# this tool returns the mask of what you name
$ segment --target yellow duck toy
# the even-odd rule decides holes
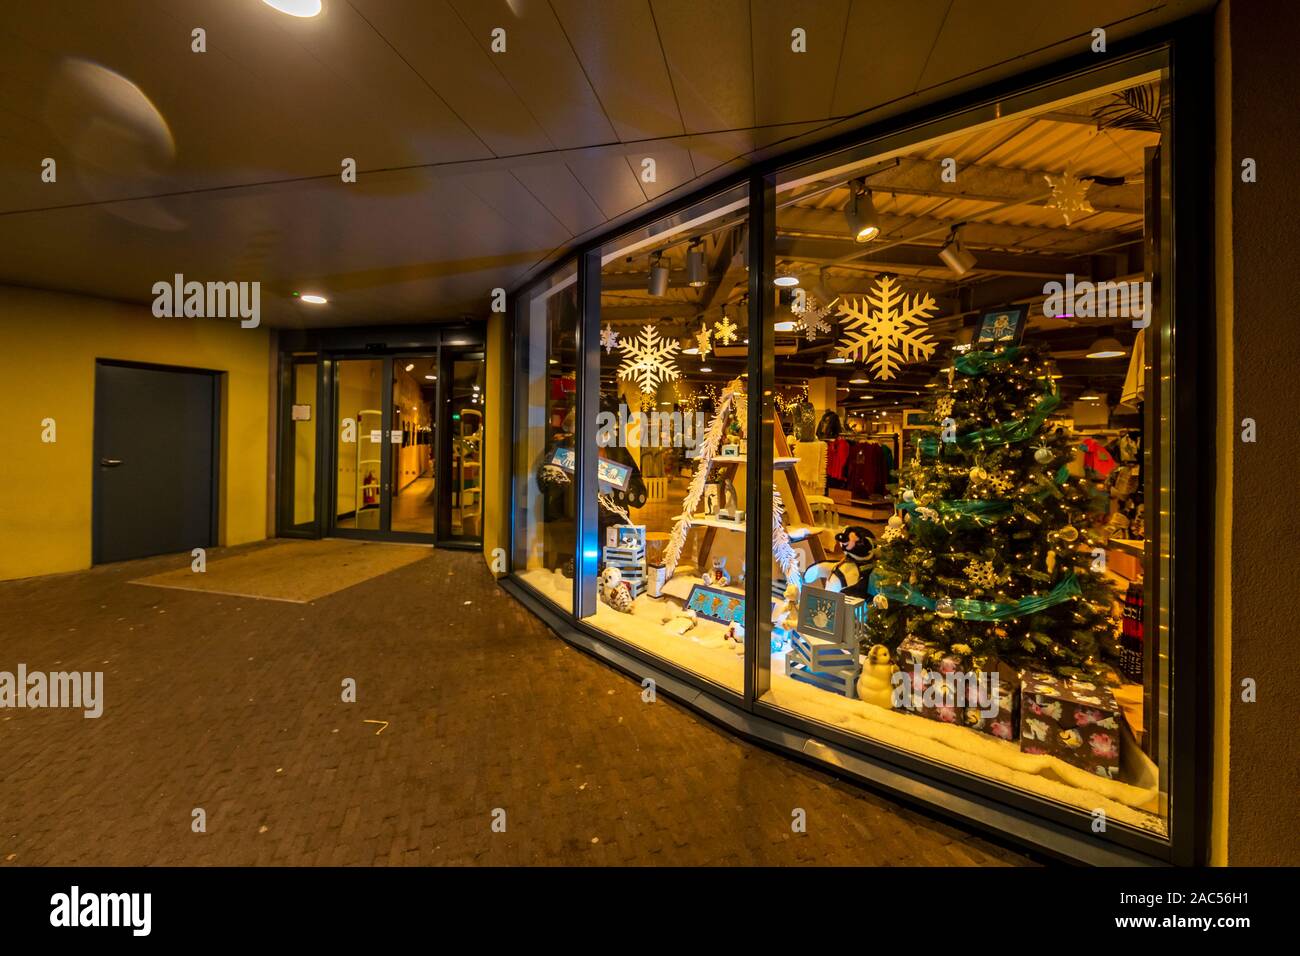
[[[883,645],[872,645],[867,654],[857,684],[857,692],[859,699],[886,709],[892,709],[893,695],[892,675],[899,669],[892,661],[889,650]]]

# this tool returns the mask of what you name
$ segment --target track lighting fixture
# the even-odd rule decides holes
[[[856,179],[850,182],[851,196],[845,208],[845,213],[850,232],[856,242],[867,242],[877,237],[880,233],[878,219],[871,193],[866,187],[864,179]]]
[[[697,242],[688,247],[687,258],[687,264],[688,286],[699,289],[707,284],[707,272],[703,247]]]
[[[949,269],[957,276],[962,276],[971,271],[976,264],[976,257],[962,246],[960,235],[961,225],[952,228],[946,241],[939,254],[940,258]]]
[[[660,297],[666,295],[669,285],[669,268],[663,261],[661,253],[656,253],[652,259],[648,289],[650,295]]]

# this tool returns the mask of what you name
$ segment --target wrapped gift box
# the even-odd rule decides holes
[[[956,656],[943,654],[939,646],[910,635],[902,641],[897,650],[897,663],[906,676],[908,693],[903,700],[895,699],[894,708],[943,722],[960,724],[965,722],[964,708],[954,683],[945,678],[954,678],[961,670],[961,660]]]
[[[1004,663],[999,662],[990,669],[977,672],[981,687],[987,687],[996,701],[997,710],[996,714],[985,713],[991,709],[968,704],[964,716],[966,726],[1008,741],[1016,740],[1019,736],[1021,683],[1019,672]]]
[[[1111,779],[1118,779],[1120,765],[1120,708],[1110,690],[1103,685],[1089,681],[1073,680],[1042,673],[1025,673],[1021,687],[1021,750],[1026,753],[1052,755],[1089,772]]]

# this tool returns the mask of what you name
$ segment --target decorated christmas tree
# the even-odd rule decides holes
[[[1011,347],[956,356],[952,368],[940,374],[929,411],[935,430],[919,436],[900,473],[898,512],[880,538],[866,645],[881,643],[892,649],[911,634],[935,645],[935,656],[954,654],[981,670],[997,661],[1072,677],[1099,674],[1104,657],[1117,654],[1110,612],[1113,593],[1089,545],[1097,509],[1106,508],[1086,478],[1073,476],[1068,468],[1077,444],[1067,430],[1048,425],[1047,418],[1061,401],[1048,359],[1034,347]]]

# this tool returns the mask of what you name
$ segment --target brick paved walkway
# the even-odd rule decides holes
[[[0,710],[0,865],[369,864],[1025,864],[1026,858],[726,734],[669,701],[643,704],[635,683],[564,643],[496,587],[476,554],[432,551],[428,558],[305,606],[128,585],[126,580],[189,562],[173,557],[0,585],[0,670],[104,670],[106,713],[96,721],[67,710]],[[793,807],[807,810],[808,833],[789,832]],[[358,703],[340,702],[341,680],[357,680]],[[207,813],[207,833],[190,831],[194,807]],[[507,832],[491,832],[491,813],[506,809]],[[379,735],[367,719],[390,721]]]

